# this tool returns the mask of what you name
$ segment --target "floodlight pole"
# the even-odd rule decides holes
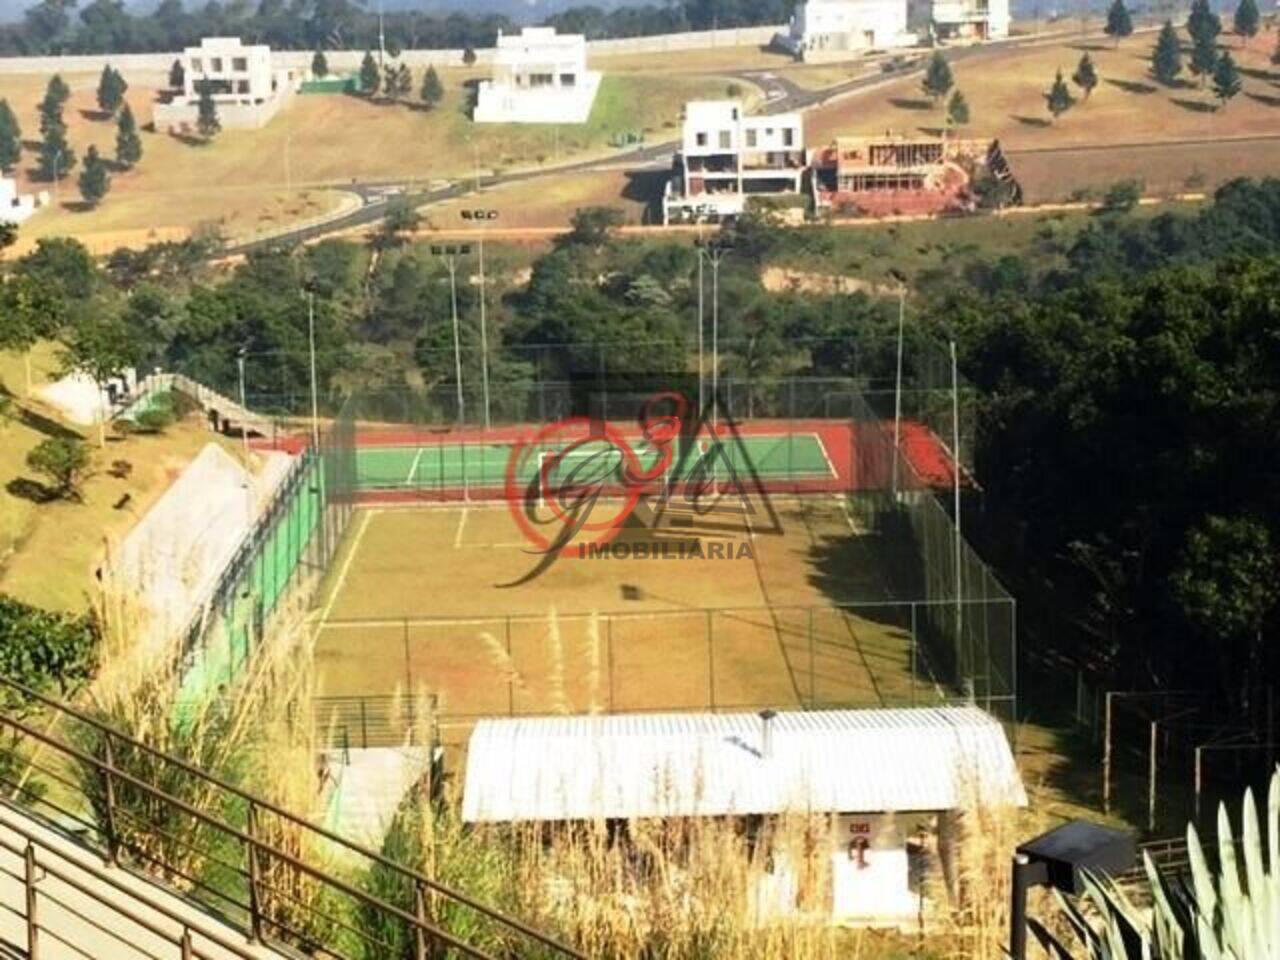
[[[308,309],[308,327],[311,407],[312,419],[312,453],[318,457],[320,448],[319,439],[318,399],[315,326],[314,291],[307,289]]]
[[[956,603],[955,620],[956,663],[958,674],[961,666],[963,617],[962,532],[961,518],[960,443],[958,391],[958,367],[955,340],[950,342],[950,353],[953,395],[953,449],[954,548]],[[974,693],[971,674],[965,683],[971,701]]]
[[[905,286],[900,284],[897,336],[897,348],[895,394],[894,441],[892,467],[892,490],[896,503],[899,495],[899,465],[901,434],[901,418],[902,396],[904,319],[905,315]]]
[[[704,380],[705,367],[704,362],[704,273],[701,224],[699,224],[698,236],[695,248],[697,252],[698,270],[698,291],[697,295],[698,325],[698,418],[700,420],[705,409]]]
[[[455,360],[455,373],[457,388],[458,422],[460,426],[465,426],[465,405],[463,387],[461,360],[460,335],[456,282],[456,262],[453,253],[449,253],[444,257],[450,275],[451,305]]]
[[[237,354],[238,382],[239,397],[241,410],[241,428],[242,448],[245,461],[247,467],[249,455],[247,436],[247,430],[244,420],[247,413],[245,374],[246,355],[243,346]]]

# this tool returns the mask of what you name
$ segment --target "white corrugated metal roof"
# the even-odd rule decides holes
[[[771,748],[765,756],[762,719],[755,713],[686,713],[480,720],[469,741],[463,813],[468,822],[763,814],[803,811],[855,813],[946,810],[977,803],[1026,805],[1025,793],[1001,725],[976,707],[926,708],[782,712],[771,721]]]

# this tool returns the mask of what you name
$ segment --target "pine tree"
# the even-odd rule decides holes
[[[1235,33],[1247,40],[1251,40],[1259,31],[1261,18],[1257,3],[1253,0],[1240,0],[1233,18],[1233,28]]]
[[[1058,70],[1053,84],[1046,97],[1047,107],[1055,121],[1072,106],[1075,102],[1063,77],[1062,71]]]
[[[49,128],[56,126],[64,126],[62,118],[64,106],[70,95],[69,89],[60,76],[56,74],[49,80],[45,94],[38,108],[41,119],[41,133],[45,134]]]
[[[103,69],[97,91],[97,102],[101,111],[113,117],[123,102],[128,86],[122,75],[108,64]]]
[[[424,76],[420,92],[420,99],[429,108],[434,108],[444,97],[444,88],[434,66],[428,66]]]
[[[1199,40],[1209,44],[1215,42],[1222,29],[1220,17],[1213,13],[1208,0],[1193,0],[1186,26],[1193,41]]]
[[[16,166],[21,157],[22,146],[21,139],[21,130],[15,114],[6,99],[0,98],[0,171],[9,170]]]
[[[1242,83],[1239,71],[1233,59],[1228,52],[1224,51],[1218,60],[1213,72],[1213,85],[1214,93],[1220,101],[1223,107],[1241,91]]]
[[[41,179],[50,182],[62,179],[67,176],[78,160],[74,151],[67,142],[65,127],[59,123],[49,126],[45,131],[38,152],[37,171]]]
[[[475,51],[471,46],[467,46],[464,50],[462,58],[464,65],[469,67],[475,64],[477,57]]]
[[[378,66],[370,51],[367,51],[363,59],[359,72],[359,79],[361,91],[367,96],[372,97],[376,95],[379,89],[380,73]]]
[[[396,71],[395,80],[395,88],[396,96],[402,99],[408,96],[412,90],[412,74],[410,68],[401,62]]]
[[[213,97],[212,86],[208,81],[202,81],[197,84],[199,95],[197,121],[197,129],[206,142],[222,130],[216,102]]]
[[[1107,14],[1105,33],[1115,39],[1117,47],[1121,39],[1130,36],[1133,32],[1133,25],[1131,16],[1123,0],[1113,0]]]
[[[953,77],[949,66],[941,51],[935,51],[930,60],[924,77],[922,81],[922,91],[936,103],[948,94],[954,83]]]
[[[1198,37],[1194,42],[1189,67],[1191,73],[1200,79],[1201,87],[1205,81],[1214,71],[1219,59],[1216,45],[1211,41],[1207,41]]]
[[[323,78],[327,76],[329,71],[326,57],[322,50],[316,50],[313,56],[311,67],[311,72],[314,77],[319,78]]]
[[[947,121],[950,126],[957,127],[967,125],[970,121],[970,110],[966,99],[960,90],[956,89],[949,100],[947,108]]]
[[[1159,34],[1151,58],[1151,73],[1161,83],[1167,86],[1173,85],[1182,71],[1182,57],[1178,37],[1170,21],[1166,21]]]
[[[1280,65],[1280,32],[1278,32],[1276,44],[1271,55],[1270,60],[1273,65]]]
[[[135,119],[130,107],[126,102],[119,116],[116,141],[116,161],[122,167],[127,169],[139,162],[142,156],[142,145]]]
[[[86,155],[84,167],[80,175],[78,183],[81,195],[85,202],[90,206],[96,206],[106,195],[110,186],[110,179],[106,166],[95,146],[90,146]]]
[[[386,99],[393,100],[396,94],[398,84],[397,77],[397,71],[394,64],[389,63],[384,66],[382,84],[383,90],[383,94]]]
[[[1083,91],[1084,100],[1088,100],[1093,90],[1099,82],[1097,72],[1087,51],[1082,57],[1071,80]]]
[[[185,69],[180,59],[175,59],[170,69],[168,80],[168,85],[170,89],[177,90],[185,89]]]

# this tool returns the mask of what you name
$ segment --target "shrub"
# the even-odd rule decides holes
[[[91,463],[90,453],[84,442],[77,438],[55,437],[43,441],[29,452],[26,459],[27,466],[51,483],[51,492],[58,498],[80,500],[80,485],[88,476]]]
[[[174,422],[173,411],[166,405],[155,405],[141,412],[136,417],[136,425],[140,431],[148,433],[160,433]]]

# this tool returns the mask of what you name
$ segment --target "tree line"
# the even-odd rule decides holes
[[[162,0],[150,13],[132,13],[116,0],[93,0],[77,10],[76,0],[38,0],[18,23],[0,26],[0,56],[20,56],[174,51],[197,43],[204,36],[235,35],[250,43],[265,43],[281,50],[377,48],[379,44],[380,14],[355,0],[328,0],[324,4],[296,0],[258,0],[256,7],[233,0],[215,0],[186,8],[181,0]],[[604,9],[590,5],[568,9],[544,21],[564,31],[586,33],[589,38],[626,37],[671,32],[784,22],[790,15],[795,0],[679,0],[673,3]],[[492,46],[499,30],[511,32],[520,26],[505,15],[456,12],[438,14],[409,10],[385,12],[380,23],[387,50],[394,53],[406,49],[462,49]]]

